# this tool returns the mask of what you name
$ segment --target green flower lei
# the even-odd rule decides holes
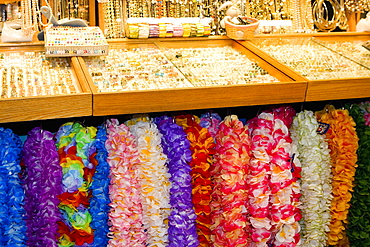
[[[370,246],[370,211],[369,207],[370,203],[370,126],[366,125],[365,118],[370,112],[368,106],[370,106],[370,102],[358,104],[348,104],[345,106],[356,123],[356,131],[359,138],[359,147],[357,151],[358,157],[357,167],[355,175],[355,183],[354,192],[352,193],[351,206],[349,209],[348,221],[349,221],[347,232],[351,246],[355,247],[358,246]]]

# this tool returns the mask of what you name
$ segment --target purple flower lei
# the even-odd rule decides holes
[[[0,127],[0,246],[9,247],[21,247],[26,246],[26,224],[24,220],[25,211],[23,207],[24,203],[24,192],[20,181],[19,174],[21,170],[19,163],[22,143],[19,137],[14,134],[10,129],[5,129]]]
[[[222,120],[220,116],[216,113],[212,113],[208,112],[209,113],[202,114],[200,120],[200,126],[204,128],[208,129],[208,130],[214,139],[218,131],[220,123]]]
[[[58,228],[57,221],[61,220],[61,215],[58,208],[59,200],[57,197],[62,191],[61,183],[62,179],[62,170],[59,164],[59,159],[52,133],[45,131],[38,127],[36,127],[28,133],[22,153],[23,162],[25,166],[24,178],[25,198],[25,207],[27,218],[27,246],[40,246],[57,247],[57,230]]]
[[[196,231],[196,224],[195,222],[196,216],[193,208],[191,195],[192,195],[191,177],[190,174],[191,168],[188,163],[192,160],[190,148],[190,143],[182,127],[173,122],[173,119],[167,116],[157,117],[154,121],[157,125],[159,130],[162,135],[162,144],[164,153],[168,156],[167,164],[171,175],[170,182],[171,182],[170,197],[171,213],[169,217],[169,247],[177,247],[198,246],[199,244],[198,237]]]

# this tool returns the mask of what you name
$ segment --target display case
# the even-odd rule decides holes
[[[370,71],[368,67],[363,65],[357,60],[351,59],[340,52],[339,44],[337,49],[329,49],[328,45],[323,45],[323,40],[332,42],[343,39],[350,43],[359,42],[357,36],[344,36],[340,38],[327,36],[328,37],[279,37],[267,39],[258,38],[248,41],[239,42],[244,46],[254,51],[256,55],[267,61],[286,74],[290,76],[295,80],[308,82],[307,90],[305,101],[335,100],[339,99],[362,98],[370,96]],[[362,40],[368,38],[368,36],[363,36]]]
[[[79,58],[80,62],[93,93],[93,116],[140,113],[230,107],[269,104],[303,102],[306,90],[306,82],[295,81],[233,40],[226,39],[196,41],[186,40],[180,40],[169,42],[157,40],[157,42],[111,42],[109,56],[97,58]]]
[[[43,46],[27,46],[8,47],[2,46],[0,50],[0,122],[13,122],[34,120],[86,116],[92,115],[92,95],[77,58],[46,58]]]

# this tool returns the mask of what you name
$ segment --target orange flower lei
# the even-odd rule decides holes
[[[212,164],[212,156],[215,152],[214,147],[215,147],[214,140],[209,132],[206,128],[202,128],[199,124],[200,121],[198,117],[188,114],[176,117],[176,123],[183,127],[191,146],[190,149],[192,153],[192,161],[189,163],[192,169],[191,173],[192,179],[192,201],[194,205],[195,213],[197,216],[196,222],[199,244],[200,247],[206,247],[211,246],[210,243],[211,232],[210,228],[212,221],[210,216],[211,210],[210,206],[212,189],[210,169]]]
[[[352,196],[350,192],[352,191],[357,159],[358,139],[355,129],[355,123],[352,117],[349,116],[348,110],[337,110],[331,105],[327,105],[324,110],[316,113],[316,116],[319,122],[330,124],[330,128],[326,134],[328,141],[332,163],[332,169],[333,179],[332,183],[333,195],[333,199],[331,205],[331,221],[329,227],[330,231],[328,234],[328,245],[334,245],[346,241],[345,230],[345,226],[347,223],[348,210],[350,206],[349,203]]]

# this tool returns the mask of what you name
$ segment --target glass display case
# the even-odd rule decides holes
[[[331,50],[365,67],[370,69],[370,43],[367,41],[370,39],[338,39],[332,40],[334,39],[320,38],[315,38],[314,41]]]
[[[248,104],[254,105],[271,103],[298,102],[303,99],[306,86],[305,82],[295,82],[289,77],[261,59],[250,51],[235,41],[226,38],[222,40],[211,40],[199,42],[187,40],[168,42],[164,41],[139,43],[135,42],[127,42],[121,43],[111,42],[109,55],[97,58],[80,58],[81,65],[84,69],[94,95],[93,109],[94,115],[103,115],[135,113],[157,111],[196,109],[218,107],[230,107]],[[288,90],[295,90],[294,96],[275,94],[287,84],[291,85]]]
[[[308,79],[309,80],[321,80],[332,79],[351,78],[370,77],[370,70],[367,68],[358,64],[339,53],[328,48],[315,41],[313,38],[280,38],[278,39],[262,39],[251,40],[250,42],[263,51],[277,60]]]
[[[364,66],[365,62],[355,58],[355,54],[349,55],[356,46],[353,42],[357,42],[358,39],[356,35],[348,35],[338,36],[330,35],[323,36],[318,35],[318,37],[298,37],[280,37],[264,39],[260,38],[256,38],[249,41],[245,41],[239,42],[244,46],[253,51],[257,55],[272,64],[277,68],[295,80],[300,81],[300,80],[307,81],[307,91],[305,97],[305,101],[335,100],[339,99],[362,98],[370,96],[370,87],[368,82],[370,79],[370,67]],[[348,48],[335,42],[339,40],[346,40],[352,43]],[[370,52],[363,51],[361,57],[365,58]],[[368,38],[366,35],[362,38]],[[324,44],[323,41],[329,42]]]
[[[91,115],[92,111],[91,103],[92,101],[92,96],[80,67],[77,58],[46,58],[44,50],[42,46],[35,46],[31,47],[16,47],[11,49],[5,48],[0,50],[0,122],[17,121],[23,121],[39,119],[45,119],[65,117],[84,116]],[[18,109],[22,109],[21,114]]]

